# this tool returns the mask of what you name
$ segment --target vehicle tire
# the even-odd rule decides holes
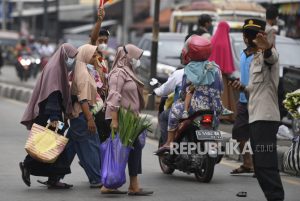
[[[164,174],[168,174],[169,175],[174,174],[172,173],[176,170],[173,168],[171,168],[163,162],[163,157],[165,156],[160,156],[158,157],[159,161],[159,164],[161,169]],[[161,138],[159,141],[159,147],[158,145],[159,149],[163,144]]]
[[[202,167],[198,169],[195,173],[195,178],[200,182],[209,183],[211,180],[213,176],[214,172],[214,168],[216,163],[216,159],[208,156],[208,157],[205,158],[203,162]]]

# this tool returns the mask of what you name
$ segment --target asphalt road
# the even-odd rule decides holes
[[[157,142],[149,139],[143,153],[143,175],[140,176],[141,187],[151,190],[155,192],[153,196],[145,197],[130,197],[126,195],[118,196],[105,196],[100,193],[98,189],[90,189],[84,172],[75,160],[72,166],[72,173],[65,178],[65,182],[74,184],[74,188],[70,190],[49,190],[37,183],[37,177],[31,177],[32,186],[29,188],[22,183],[18,162],[23,160],[25,156],[24,146],[28,132],[19,122],[24,111],[26,105],[18,102],[0,98],[0,182],[0,201],[88,201],[124,200],[163,201],[209,201],[237,201],[241,200],[246,201],[261,201],[265,200],[263,193],[259,187],[256,179],[252,178],[252,175],[236,176],[229,176],[231,169],[240,166],[234,161],[224,160],[216,168],[213,179],[209,184],[199,183],[196,181],[193,175],[189,175],[176,171],[172,176],[162,174],[159,167],[157,158],[151,154],[157,148]],[[287,201],[298,201],[300,194],[300,178],[296,178],[288,175],[282,175]],[[248,197],[244,198],[235,197],[239,191],[248,191]],[[128,183],[121,189],[126,190]]]

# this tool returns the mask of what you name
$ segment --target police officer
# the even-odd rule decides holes
[[[255,50],[254,56],[250,66],[250,77],[249,84],[246,88],[238,81],[234,81],[231,85],[236,88],[247,93],[249,97],[248,105],[249,117],[251,146],[253,151],[253,161],[255,173],[257,176],[258,181],[268,201],[280,201],[284,200],[284,191],[278,169],[277,148],[276,136],[280,121],[280,117],[277,94],[279,79],[279,55],[273,45],[268,42],[267,35],[265,32],[266,22],[261,20],[253,19],[249,19],[245,21],[244,30],[247,34],[247,41]]]

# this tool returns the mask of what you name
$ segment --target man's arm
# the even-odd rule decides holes
[[[100,31],[102,22],[104,18],[105,14],[104,8],[99,8],[98,13],[98,18],[96,24],[95,24],[91,34],[91,43],[92,45],[96,45],[97,39],[98,39],[99,31]]]
[[[177,69],[168,79],[167,82],[162,85],[154,90],[155,94],[158,96],[167,96],[173,92],[174,92],[175,89],[178,83],[177,82],[178,79],[181,79],[182,81],[182,76],[183,76],[179,69],[178,71]]]

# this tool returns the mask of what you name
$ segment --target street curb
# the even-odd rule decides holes
[[[2,82],[0,82],[0,96],[3,97],[27,103],[29,100],[32,94],[32,89],[25,87],[13,85]]]

